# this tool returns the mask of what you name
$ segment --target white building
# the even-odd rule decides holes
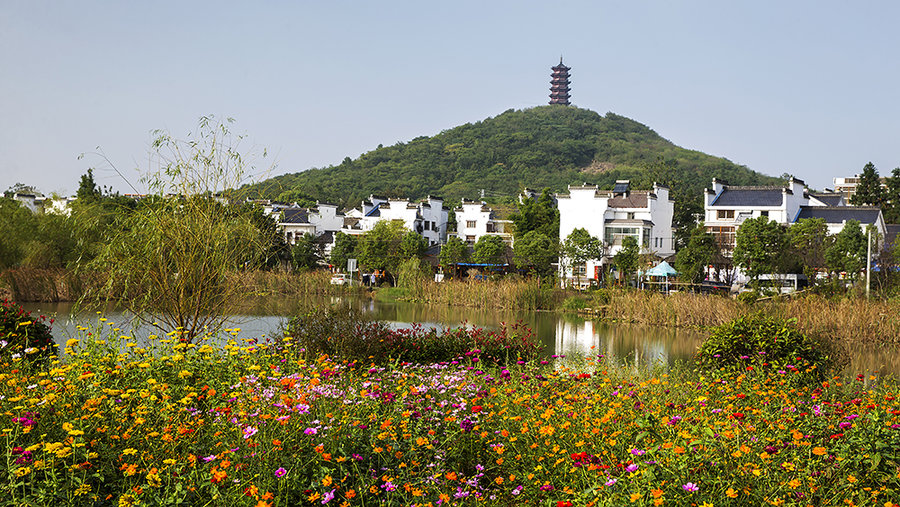
[[[283,233],[287,244],[294,245],[299,237],[305,234],[310,234],[322,242],[325,253],[329,253],[334,241],[334,234],[342,229],[344,222],[344,216],[337,211],[337,205],[317,202],[316,208],[303,208],[292,205],[286,206],[275,204],[265,205],[266,212],[276,217],[277,226]]]
[[[369,200],[363,202],[360,208],[348,211],[341,231],[348,234],[356,235],[363,234],[373,228],[377,222],[384,220],[401,220],[407,229],[414,231],[421,235],[427,240],[430,246],[446,242],[449,212],[448,208],[444,207],[442,199],[429,196],[424,200],[418,203],[413,203],[406,199],[386,199],[371,195]]]
[[[606,248],[604,258],[588,261],[584,266],[572,266],[562,258],[560,263],[561,269],[566,271],[560,274],[567,278],[578,277],[599,278],[602,268],[621,248],[623,239],[629,235],[635,238],[643,253],[651,253],[661,258],[674,255],[674,239],[672,225],[674,202],[669,198],[669,188],[656,184],[651,191],[632,191],[628,180],[619,180],[612,191],[601,191],[596,185],[568,186],[569,194],[557,194],[557,203],[560,216],[560,242],[564,241],[577,228],[585,229],[589,234],[601,240]]]
[[[483,236],[493,235],[497,236],[507,244],[511,246],[513,242],[512,227],[512,221],[498,218],[495,212],[483,202],[462,200],[461,206],[455,209],[457,228],[457,237],[461,240],[472,246]]]
[[[858,220],[863,228],[872,224],[884,238],[886,229],[880,208],[847,206],[845,195],[837,192],[821,193],[810,193],[802,180],[793,178],[784,186],[731,186],[714,179],[711,188],[705,190],[705,225],[708,232],[712,233],[728,253],[735,247],[736,231],[746,219],[764,216],[785,226],[789,226],[804,218],[824,218],[830,234],[838,234],[848,220]]]

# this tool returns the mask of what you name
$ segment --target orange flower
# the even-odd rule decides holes
[[[826,448],[822,447],[815,447],[812,452],[816,455],[819,456],[825,455],[827,452]]]

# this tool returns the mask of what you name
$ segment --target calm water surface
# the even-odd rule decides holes
[[[544,355],[563,355],[569,358],[599,355],[633,366],[670,366],[678,362],[689,361],[708,333],[696,330],[654,327],[586,320],[577,316],[543,312],[517,312],[396,302],[379,302],[367,299],[320,299],[293,301],[279,299],[257,300],[231,316],[226,327],[234,329],[237,338],[254,338],[261,339],[278,337],[290,317],[311,308],[322,308],[335,304],[348,302],[397,328],[408,327],[415,323],[440,328],[464,325],[491,328],[518,322],[532,329],[544,347]],[[104,326],[109,333],[118,328],[117,334],[141,337],[160,332],[132,320],[128,314],[114,310],[103,313],[106,323],[100,323],[96,314],[72,315],[72,303],[28,303],[23,306],[29,311],[54,317],[53,336],[60,346],[76,334],[76,326]],[[897,347],[853,346],[848,374],[867,372],[895,375],[900,374],[900,351]]]

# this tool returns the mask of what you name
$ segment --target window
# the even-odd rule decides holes
[[[633,212],[627,212],[626,217],[630,220],[634,220],[635,218],[635,213]]]
[[[735,214],[734,210],[718,210],[717,213],[717,218],[720,220],[734,219]]]
[[[476,243],[475,242],[475,236],[473,235],[467,235],[466,238],[466,242],[472,244]]]
[[[427,221],[425,221],[424,224],[424,230],[430,230],[431,222]]]
[[[585,263],[581,263],[579,264],[573,265],[573,275],[576,276],[585,276],[586,274],[586,265]]]
[[[466,223],[466,227],[469,228],[475,228],[476,226],[476,221],[474,220],[467,220]]]
[[[760,212],[760,216],[765,217],[769,217],[769,211],[765,210],[767,211],[762,211]]]
[[[735,245],[735,227],[719,226],[708,226],[706,231],[712,234],[720,247],[731,251]]]

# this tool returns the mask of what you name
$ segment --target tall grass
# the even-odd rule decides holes
[[[60,269],[15,268],[3,271],[0,275],[0,285],[7,290],[8,299],[25,302],[46,302],[73,301],[77,299],[88,286],[96,285],[98,279],[97,275],[77,274],[69,270]]]
[[[410,287],[410,295],[416,299],[433,304],[488,308],[526,310],[551,310],[556,308],[564,298],[563,292],[543,284],[539,278],[529,278],[507,277],[499,280],[471,281],[450,280],[439,283],[430,282],[417,284]]]
[[[867,300],[854,298],[828,299],[814,295],[789,299],[776,299],[747,304],[737,300],[720,296],[683,293],[667,295],[644,291],[622,290],[609,290],[601,292],[604,305],[598,303],[595,308],[603,307],[605,318],[651,325],[666,326],[705,327],[716,326],[740,317],[759,312],[785,319],[796,319],[798,328],[804,332],[854,342],[881,343],[900,343],[900,319],[893,318],[900,312],[900,302],[893,300]]]

